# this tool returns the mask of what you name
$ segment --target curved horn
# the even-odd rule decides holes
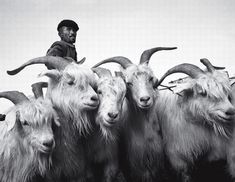
[[[115,76],[118,77],[124,78],[123,77],[123,76],[122,72],[118,71],[115,71]]]
[[[22,92],[16,91],[8,91],[4,92],[0,92],[0,98],[4,98],[8,99],[16,105],[17,104],[25,101],[29,101],[29,100]]]
[[[155,48],[149,49],[144,51],[141,56],[139,64],[142,64],[146,62],[148,64],[149,62],[150,57],[151,59],[152,54],[158,51],[165,50],[173,50],[178,48],[176,47],[157,47]]]
[[[164,79],[171,74],[176,73],[184,73],[188,75],[192,78],[196,78],[201,74],[205,74],[203,70],[202,70],[198,67],[196,65],[185,63],[178,65],[168,70],[161,78],[157,84],[157,86],[161,84]]]
[[[35,83],[31,85],[33,93],[34,93],[35,98],[43,97],[43,92],[42,88],[48,87],[48,83],[46,82],[39,82]]]
[[[224,68],[226,67],[221,67],[213,66],[207,58],[203,58],[199,60],[202,61],[200,62],[206,66],[208,71],[211,72],[215,71],[216,70],[226,69]]]
[[[34,64],[44,64],[49,67],[51,68],[51,67],[55,69],[62,70],[71,62],[61,57],[49,56],[43,56],[45,57],[40,57],[32,59],[25,63],[19,67],[13,70],[9,71],[6,72],[10,75],[14,75],[18,73],[22,70],[27,66]]]
[[[112,75],[110,71],[110,70],[104,68],[98,67],[94,68],[92,68],[92,71],[96,73],[100,78],[103,77],[112,77]]]
[[[120,56],[116,56],[118,57],[114,57],[106,59],[100,62],[93,66],[93,68],[97,67],[103,64],[108,63],[114,62],[119,64],[125,69],[131,65],[133,64],[128,58]]]
[[[76,62],[73,58],[69,57],[64,57],[67,61],[72,62],[74,62],[78,64],[83,64],[85,62],[86,58],[85,57],[80,60],[81,61]]]
[[[86,58],[87,57],[83,57],[80,61],[77,62],[77,64],[83,64],[85,62]]]

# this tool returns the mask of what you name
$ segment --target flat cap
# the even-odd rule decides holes
[[[64,19],[66,20],[62,20],[58,25],[57,29],[59,32],[59,30],[62,26],[71,27],[75,29],[75,31],[78,31],[79,29],[78,25],[77,24],[77,23],[72,20]]]

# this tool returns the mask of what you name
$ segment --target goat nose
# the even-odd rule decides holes
[[[146,102],[150,100],[150,97],[148,96],[143,96],[145,97],[141,97],[140,100],[142,102]]]
[[[110,112],[109,111],[108,115],[110,118],[115,119],[118,115],[118,113]]]
[[[235,115],[235,108],[231,108],[226,111],[226,115]]]
[[[54,140],[52,139],[48,139],[50,140],[45,140],[43,143],[43,145],[49,148],[51,148],[53,146],[54,142]]]
[[[95,95],[94,94],[91,98],[92,101],[98,101],[98,97]]]

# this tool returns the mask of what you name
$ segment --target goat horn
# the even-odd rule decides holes
[[[80,61],[77,62],[77,64],[83,64],[85,62],[86,58],[87,57],[83,57]]]
[[[155,48],[149,49],[144,51],[141,56],[140,61],[139,65],[140,64],[146,63],[148,64],[151,57],[153,53],[158,52],[156,51],[167,50],[173,50],[178,48],[176,47],[157,47]]]
[[[104,68],[98,67],[94,67],[96,68],[92,68],[92,71],[96,73],[100,78],[103,77],[107,76],[105,77],[111,77],[112,75],[110,71],[110,70]]]
[[[15,104],[15,105],[22,102],[26,101],[30,101],[29,100],[22,92],[16,91],[7,91],[5,92],[0,92],[0,98],[5,98],[9,100]]]
[[[43,92],[42,88],[48,87],[48,83],[46,82],[39,82],[35,83],[31,85],[33,93],[34,93],[35,98],[43,97]]]
[[[92,68],[97,67],[105,63],[109,63],[114,62],[119,64],[125,69],[128,67],[133,64],[128,58],[120,56],[116,56],[118,57],[114,57],[106,59],[100,62],[93,66],[94,67]]]
[[[6,72],[10,75],[14,75],[18,73],[22,70],[27,66],[34,64],[45,64],[47,66],[51,67],[55,69],[62,70],[70,63],[70,61],[65,59],[61,57],[49,56],[43,56],[45,57],[40,57],[32,59],[25,63],[19,67],[13,70],[9,71]]]
[[[215,71],[216,70],[226,69],[224,68],[226,67],[221,67],[213,66],[209,60],[205,58],[201,58],[203,59],[200,59],[201,63],[205,65],[206,66],[208,71],[211,72]]]
[[[122,77],[123,76],[122,72],[118,71],[115,71],[115,76],[118,77]]]
[[[200,68],[195,65],[186,63],[185,63],[178,65],[168,70],[161,78],[157,84],[158,87],[161,84],[165,78],[171,74],[176,73],[184,73],[188,75],[192,78],[197,78],[200,74],[204,74],[204,71],[200,69]]]

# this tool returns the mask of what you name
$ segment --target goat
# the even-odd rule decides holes
[[[229,144],[228,149],[227,164],[228,162],[228,170],[234,182],[235,180],[235,130],[233,133],[232,139]],[[234,107],[235,105],[235,82],[233,81],[231,85],[232,89],[231,87],[232,97],[231,101],[233,105]]]
[[[0,182],[30,182],[36,175],[44,176],[52,164],[51,161],[52,152],[55,147],[55,142],[53,133],[53,129],[58,126],[60,126],[57,115],[49,101],[40,99],[34,100],[29,100],[24,94],[17,91],[10,91],[6,92],[0,92],[0,98],[6,98],[13,102],[15,105],[6,115],[5,121],[0,123],[0,141],[1,145],[0,150]]]
[[[201,62],[207,67],[208,71],[205,72],[195,65],[185,63],[176,66],[168,70],[159,81],[158,84],[159,86],[167,76],[176,73],[186,73],[189,77],[184,83],[179,85],[174,94],[169,91],[160,91],[156,111],[159,119],[160,127],[162,132],[165,152],[173,168],[180,176],[181,181],[191,181],[190,173],[195,164],[202,158],[208,161],[213,161],[219,159],[226,159],[227,153],[227,147],[232,137],[233,132],[235,109],[231,102],[231,88],[228,76],[224,73],[217,71],[207,59],[201,59]]]
[[[121,77],[113,77],[110,71],[103,68],[93,68],[93,70],[99,77],[97,84],[97,91],[100,103],[97,111],[95,115],[95,120],[93,128],[93,132],[87,137],[87,153],[90,167],[91,175],[93,174],[93,176],[88,176],[89,180],[106,182],[110,182],[115,181],[119,178],[119,173],[118,146],[120,129],[122,129],[123,124],[128,115],[127,110],[127,105],[125,97],[126,93],[126,87],[125,83]]]
[[[49,79],[46,97],[50,99],[58,115],[61,126],[58,130],[55,131],[56,146],[52,156],[53,165],[47,175],[50,180],[59,181],[68,181],[77,180],[81,181],[85,180],[86,161],[84,150],[85,146],[83,137],[90,131],[91,125],[92,110],[95,110],[98,106],[99,102],[98,97],[93,88],[96,88],[96,81],[95,76],[91,69],[84,67],[80,64],[70,62],[65,59],[60,57],[47,56],[33,59],[27,62],[18,68],[7,73],[10,74],[15,74],[22,70],[25,67],[32,64],[44,64],[51,68],[56,68],[51,70],[48,70],[41,74],[49,77]]]
[[[158,47],[147,50],[142,53],[139,65],[133,64],[128,58],[122,57],[113,57],[96,64],[95,67],[105,63],[114,62],[120,64],[123,68],[121,72],[127,85],[127,98],[130,104],[129,109],[129,118],[124,127],[122,136],[122,141],[123,145],[122,150],[122,160],[123,158],[122,166],[125,176],[128,181],[137,181],[135,182],[150,181],[148,182],[159,180],[163,177],[163,172],[164,156],[161,137],[155,109],[155,104],[158,96],[158,92],[155,88],[157,81],[157,79],[148,65],[150,58],[154,52],[162,50],[169,50],[176,49],[175,47],[171,48]]]

